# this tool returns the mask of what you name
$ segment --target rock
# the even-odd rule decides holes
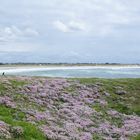
[[[122,90],[120,89],[116,91],[115,94],[119,95],[123,95],[127,93],[125,90]]]
[[[100,82],[96,82],[96,85],[99,86],[103,86],[104,84]]]
[[[123,90],[123,87],[119,86],[116,86],[115,89],[118,90]]]
[[[110,96],[111,95],[107,92],[102,93],[106,96]]]
[[[15,138],[16,138],[23,135],[24,133],[24,131],[22,127],[20,126],[15,126],[11,128],[11,132]]]

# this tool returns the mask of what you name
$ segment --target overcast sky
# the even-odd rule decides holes
[[[0,0],[0,61],[3,62],[105,62],[128,63],[140,63],[140,0]]]

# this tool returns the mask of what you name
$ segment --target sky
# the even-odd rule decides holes
[[[107,63],[105,62],[114,63],[140,63],[140,0],[71,0],[0,0],[0,62],[6,62],[13,63],[17,62],[54,63],[64,62],[69,63]]]

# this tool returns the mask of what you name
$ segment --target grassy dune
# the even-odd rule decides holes
[[[118,111],[122,113],[128,114],[132,114],[134,113],[140,116],[140,85],[140,81],[139,77],[138,79],[95,79],[97,78],[88,79],[84,78],[86,79],[79,79],[81,83],[86,84],[94,84],[99,83],[100,87],[100,94],[104,94],[104,92],[106,92],[110,93],[111,96],[105,98],[108,102],[110,107],[117,110]],[[116,91],[117,86],[119,88],[121,88],[127,92],[127,93],[122,96],[118,96],[117,94],[114,94]]]
[[[70,139],[83,140],[92,140],[113,139],[118,140],[122,138],[125,139],[140,140],[140,101],[139,103],[140,95],[140,79],[98,79],[94,78],[88,79],[89,78],[74,79],[49,78],[21,77],[1,77],[0,84],[0,139],[19,140],[43,140],[47,139],[64,140]]]

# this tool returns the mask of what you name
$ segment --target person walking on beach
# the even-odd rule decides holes
[[[5,76],[5,72],[4,73],[3,71],[2,76]]]

